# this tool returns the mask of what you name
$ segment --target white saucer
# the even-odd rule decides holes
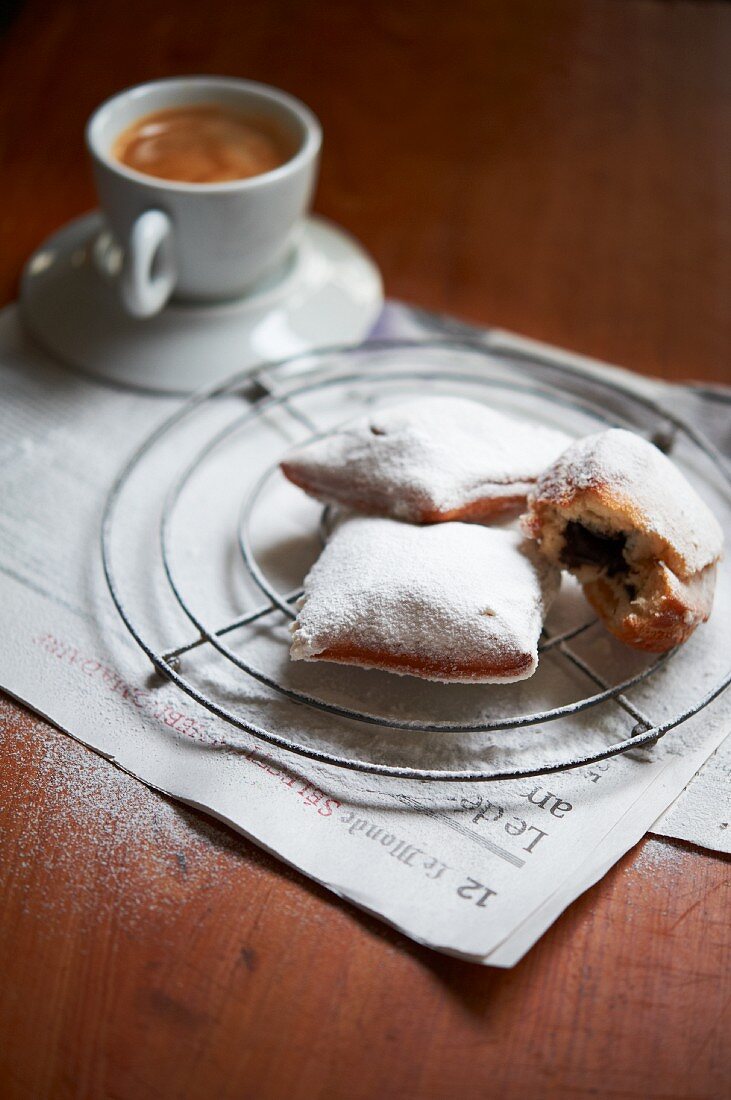
[[[27,262],[21,281],[21,315],[28,332],[46,351],[70,365],[117,384],[155,392],[182,394],[212,384],[233,372],[325,345],[359,342],[374,324],[383,303],[382,281],[377,268],[360,246],[342,230],[318,217],[306,220],[300,240],[282,269],[244,299],[214,305],[170,304],[160,314],[148,319],[132,319],[121,308],[114,285],[100,274],[92,258],[92,247],[103,226],[99,213],[91,213],[65,226],[42,245]]]

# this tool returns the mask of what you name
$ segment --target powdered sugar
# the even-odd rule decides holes
[[[676,801],[652,828],[655,833],[688,841],[716,851],[731,854],[731,734],[692,780],[689,785]]]
[[[48,925],[70,909],[96,922],[111,915],[129,931],[137,920],[176,915],[181,902],[180,889],[222,888],[228,880],[233,884],[242,869],[241,841],[206,819],[160,795],[71,738],[0,697],[0,744],[9,772],[14,762],[14,779],[6,785],[2,809],[17,819],[30,818],[15,837],[15,844],[0,848],[0,877],[7,883],[12,876],[15,892],[31,892],[34,912]]]
[[[438,518],[438,513],[450,513],[449,518],[463,518],[454,510],[467,510],[484,500],[495,502],[486,514],[501,503],[520,503],[543,469],[569,445],[571,438],[558,431],[512,418],[477,402],[450,396],[431,396],[377,410],[289,455],[282,466],[289,477],[319,499],[414,522]]]
[[[684,850],[675,845],[663,841],[650,838],[646,838],[635,860],[629,864],[630,873],[638,873],[645,877],[662,877],[663,882],[667,882],[666,872],[669,866],[680,863],[686,854]]]
[[[575,441],[539,479],[534,495],[536,500],[560,504],[579,491],[595,491],[606,508],[610,503],[614,512],[626,512],[627,526],[635,528],[661,541],[660,556],[681,579],[686,579],[715,561],[721,554],[723,539],[721,528],[711,511],[673,463],[653,445],[634,433],[620,429],[612,429]]]
[[[305,592],[293,630],[292,657],[296,660],[314,660],[325,651],[348,649],[360,652],[360,660],[341,660],[442,681],[509,682],[531,676],[537,665],[537,645],[545,611],[558,590],[559,572],[543,562],[516,532],[458,523],[418,527],[383,518],[350,517],[337,528],[305,581]]]

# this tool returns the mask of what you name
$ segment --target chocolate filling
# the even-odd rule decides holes
[[[563,533],[564,544],[561,554],[561,563],[571,570],[587,564],[600,566],[610,578],[625,573],[628,567],[623,553],[626,542],[626,536],[622,534],[612,535],[604,535],[590,530],[577,521],[568,521]]]

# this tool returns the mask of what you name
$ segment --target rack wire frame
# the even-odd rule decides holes
[[[254,507],[276,467],[267,468],[244,499],[238,526],[238,540],[243,564],[267,602],[216,630],[201,620],[190,608],[173,569],[170,542],[174,510],[189,480],[207,458],[231,436],[274,409],[283,409],[314,437],[324,434],[296,404],[297,400],[333,386],[372,384],[375,375],[367,370],[335,372],[280,390],[277,383],[312,371],[311,364],[338,357],[417,351],[467,352],[515,370],[515,378],[497,379],[471,372],[406,369],[377,372],[379,382],[485,385],[537,396],[611,424],[636,425],[616,412],[612,417],[594,403],[535,376],[547,367],[569,382],[587,378],[581,369],[537,353],[495,348],[483,340],[460,337],[433,339],[372,341],[366,345],[326,347],[267,365],[256,375],[244,370],[191,396],[140,445],[119,473],[106,500],[101,527],[101,551],[103,568],[110,595],[126,627],[157,672],[220,719],[272,746],[322,763],[354,771],[405,780],[472,782],[521,779],[586,766],[655,742],[715,700],[731,682],[731,670],[708,692],[687,709],[658,724],[626,698],[626,691],[649,678],[672,658],[674,651],[661,655],[638,673],[612,685],[568,647],[568,642],[594,626],[595,618],[561,634],[542,638],[541,652],[557,651],[600,690],[570,703],[541,712],[497,718],[473,724],[400,720],[336,705],[287,687],[245,660],[222,641],[225,636],[275,613],[294,619],[292,604],[302,592],[280,593],[269,583],[254,556],[248,529]],[[203,645],[210,645],[247,675],[293,701],[356,722],[417,732],[461,733],[490,732],[540,725],[611,701],[636,720],[630,736],[596,751],[523,768],[457,770],[402,767],[347,757],[311,746],[257,725],[199,690],[179,669],[181,656]],[[160,550],[164,572],[172,594],[198,632],[195,640],[160,653],[150,647],[135,624],[119,588],[112,561],[114,525],[121,496],[132,475],[163,438],[207,401],[232,395],[247,400],[248,408],[206,442],[185,466],[166,494],[160,521]],[[592,384],[624,402],[630,401],[660,422],[652,438],[664,449],[671,450],[678,432],[715,464],[727,497],[731,498],[731,474],[726,458],[693,427],[649,397],[632,390],[613,379],[591,377]],[[321,519],[321,534],[326,537],[329,518],[327,508]]]

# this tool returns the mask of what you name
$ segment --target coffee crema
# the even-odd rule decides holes
[[[121,164],[149,176],[186,183],[209,184],[246,179],[277,169],[289,159],[292,153],[285,140],[266,120],[247,116],[233,110],[213,104],[188,106],[163,110],[142,116],[124,130],[115,140],[111,153]]]

